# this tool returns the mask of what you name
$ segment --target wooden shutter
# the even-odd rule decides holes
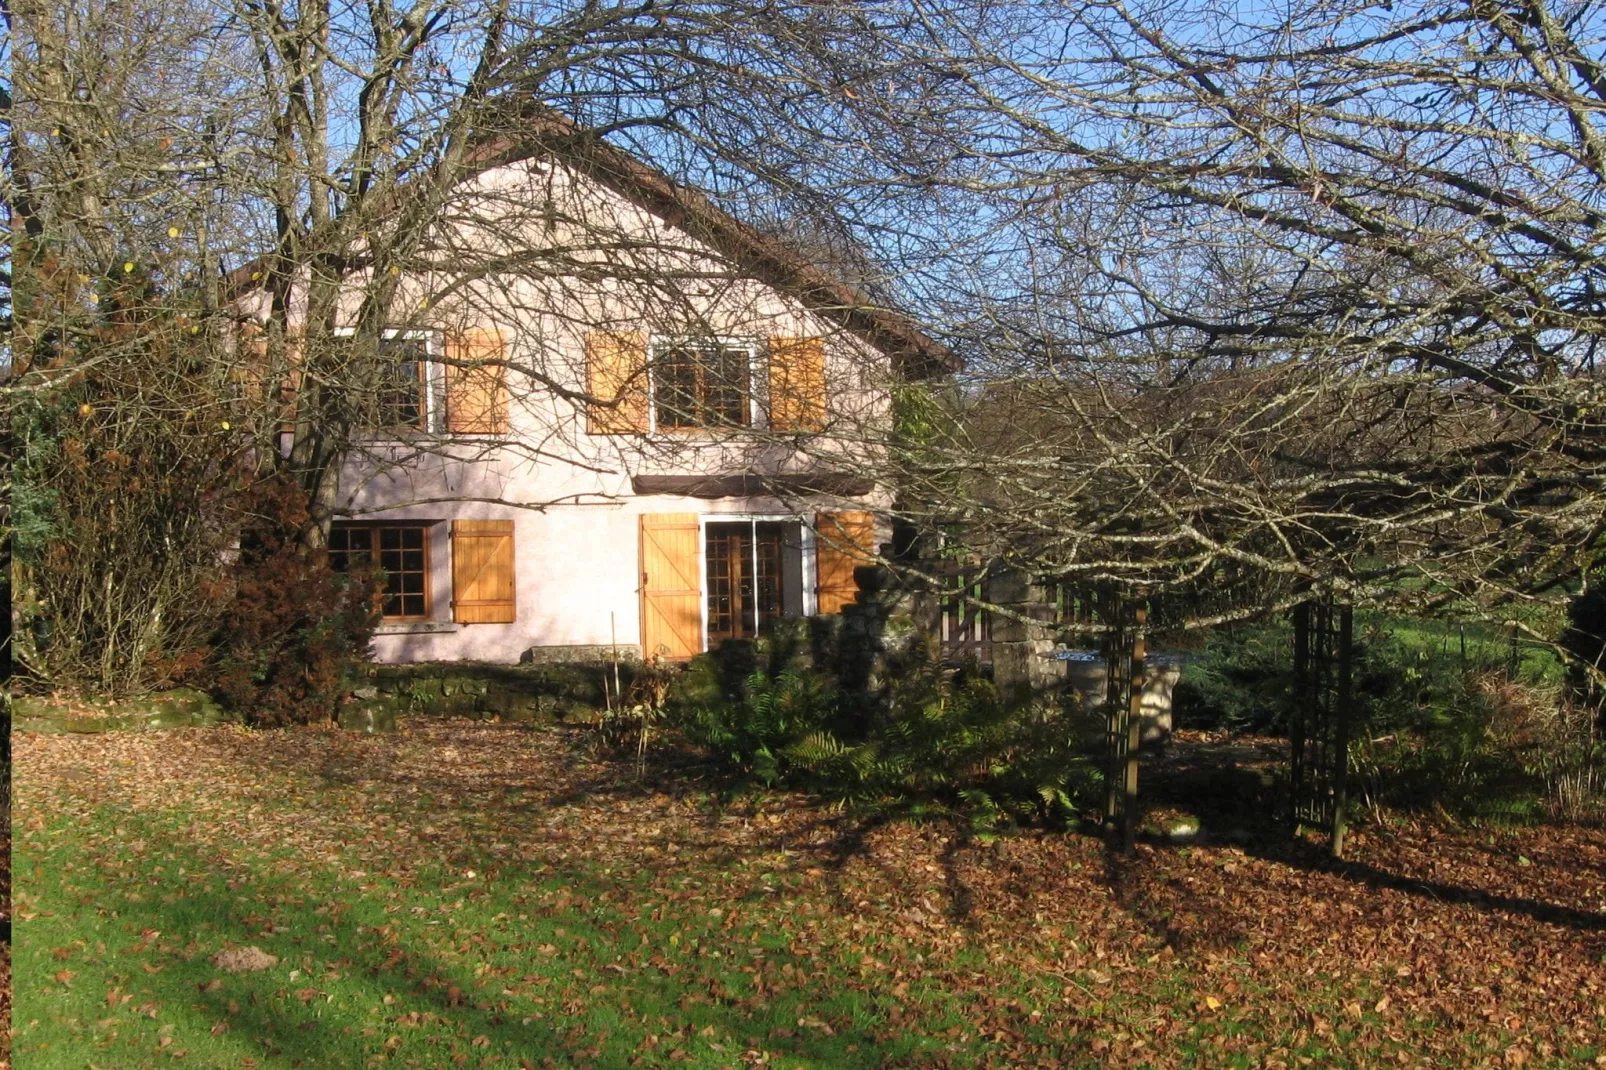
[[[647,514],[640,516],[641,638],[643,656],[649,658],[659,654],[670,659],[686,659],[702,651],[702,597],[700,577],[701,548],[697,513],[679,514]]]
[[[465,367],[449,362],[445,368],[446,388],[446,428],[449,434],[506,434],[508,430],[505,366],[501,363],[505,358],[505,345],[501,334],[496,330],[472,329],[447,334],[446,353],[449,360],[471,365]]]
[[[870,561],[874,555],[875,519],[873,512],[821,512],[816,515],[816,565],[818,612],[822,614],[839,613],[842,606],[857,601],[858,587],[854,575],[854,568]]]
[[[649,429],[649,398],[647,388],[647,336],[640,333],[589,332],[584,340],[587,371],[587,393],[596,400],[588,406],[588,433],[595,435],[646,433]]]
[[[260,403],[264,395],[264,386],[269,370],[269,343],[262,326],[254,322],[248,322],[242,326],[238,339],[239,359],[229,373],[229,378],[239,384],[240,396],[246,401],[253,404]]]
[[[512,520],[454,520],[452,526],[453,619],[459,623],[513,623],[516,619],[514,524]]]
[[[299,334],[290,334],[285,341],[285,358],[287,367],[279,388],[280,428],[282,433],[295,434],[299,415],[299,396],[303,379],[302,359],[302,340]]]
[[[826,423],[826,385],[824,340],[816,337],[791,338],[778,337],[771,339],[769,352],[770,428],[779,431],[822,431]]]

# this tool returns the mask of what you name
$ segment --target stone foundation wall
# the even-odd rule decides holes
[[[516,666],[454,662],[369,665],[366,684],[355,691],[356,708],[387,712],[392,722],[396,713],[423,713],[531,723],[545,723],[573,719],[590,720],[605,704],[604,677],[612,690],[613,670],[612,662],[565,660],[548,663],[530,662]],[[621,647],[619,673],[621,688],[629,689],[640,662],[626,659]],[[354,721],[364,715],[353,712]]]

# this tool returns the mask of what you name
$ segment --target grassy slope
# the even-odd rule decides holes
[[[1088,837],[1018,836],[991,848],[969,847],[934,827],[864,828],[789,796],[722,807],[706,792],[638,788],[620,767],[584,764],[564,736],[506,726],[414,721],[399,736],[366,740],[329,732],[246,733],[224,728],[145,736],[19,737],[17,764],[17,1065],[31,1067],[264,1066],[642,1065],[781,1066],[1259,1063],[1300,1057],[1361,1064],[1404,1051],[1445,1063],[1593,1061],[1606,1046],[1606,834],[1586,832],[1404,844],[1362,835],[1357,865],[1331,871],[1303,852],[1144,848],[1132,862],[1113,861]],[[255,944],[281,960],[262,973],[220,974],[207,959],[222,947]]]

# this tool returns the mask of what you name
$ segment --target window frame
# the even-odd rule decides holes
[[[443,433],[445,422],[445,392],[444,337],[441,331],[428,328],[386,328],[381,331],[381,345],[392,340],[416,340],[424,342],[424,357],[420,371],[423,411],[420,424],[383,424],[364,428],[362,433],[370,438],[391,440],[420,435],[439,435]],[[334,332],[336,337],[347,338],[355,336],[355,328],[339,328]]]
[[[651,334],[648,339],[647,365],[648,421],[649,433],[674,435],[748,431],[760,429],[763,409],[759,385],[768,383],[760,373],[761,347],[753,338],[718,335],[687,335]],[[665,426],[659,420],[658,373],[662,354],[679,347],[690,347],[699,345],[741,351],[746,354],[745,420],[737,424],[707,424]]]
[[[380,556],[384,551],[380,544],[380,531],[418,529],[421,534],[422,567],[421,571],[423,608],[420,614],[391,614],[384,612],[383,601],[389,597],[389,591],[381,592],[381,622],[389,623],[425,622],[433,620],[434,603],[433,594],[434,574],[432,552],[431,522],[407,520],[389,521],[335,521],[331,526],[331,537],[336,529],[349,533],[354,530],[369,531],[369,560],[383,569]],[[406,598],[405,591],[395,597]],[[346,569],[336,569],[344,575]],[[406,552],[404,547],[395,552]]]

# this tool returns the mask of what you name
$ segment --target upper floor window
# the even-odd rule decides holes
[[[431,430],[434,393],[427,337],[415,334],[385,336],[380,342],[376,427],[388,429],[408,429],[422,431]]]
[[[752,347],[746,344],[709,339],[680,339],[661,342],[654,346],[651,380],[655,424],[660,429],[690,429],[751,426],[752,422]]]
[[[585,336],[586,433],[593,435],[628,435],[689,429],[762,427],[781,432],[823,432],[827,423],[826,346],[819,336],[776,336],[748,341],[701,338],[650,337],[645,331],[590,331]]]

